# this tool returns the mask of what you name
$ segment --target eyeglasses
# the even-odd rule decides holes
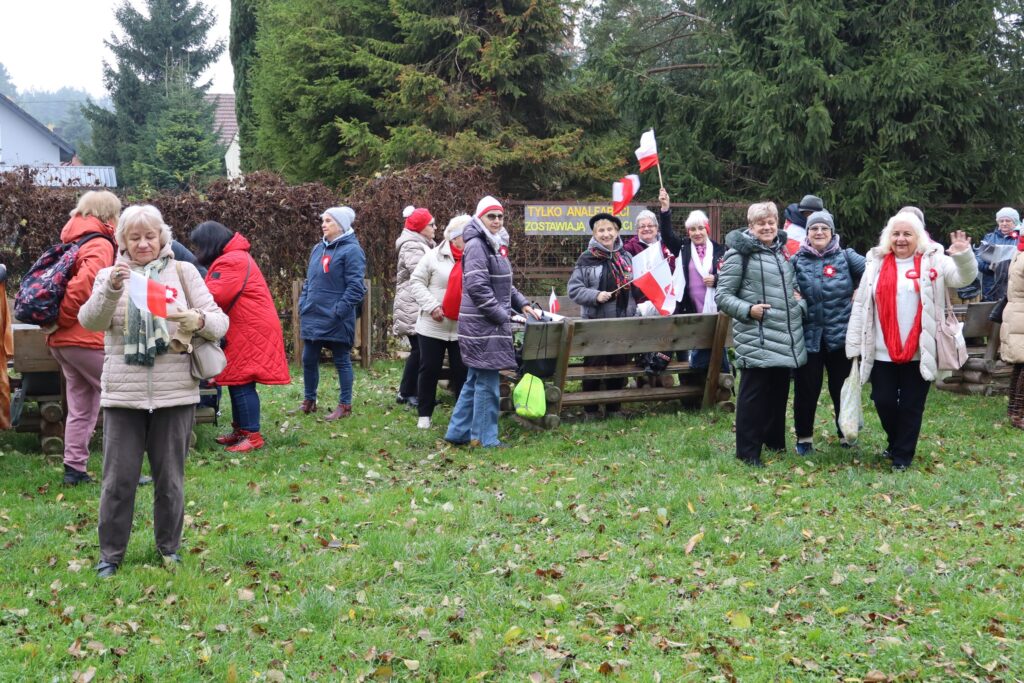
[[[485,218],[492,221],[496,220],[503,219],[503,214],[496,214],[490,213],[485,215]]]
[[[808,232],[830,232],[832,228],[822,225],[816,225],[807,229]]]
[[[644,223],[642,224],[638,224],[637,227],[638,230],[647,229],[656,229],[654,228],[658,227],[651,223]]]

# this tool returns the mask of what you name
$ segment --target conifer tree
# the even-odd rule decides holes
[[[123,36],[112,35],[105,43],[114,54],[114,64],[104,63],[104,83],[112,99],[113,111],[91,104],[83,108],[93,127],[92,144],[87,152],[92,162],[117,166],[120,179],[128,186],[137,183],[135,163],[144,128],[151,119],[155,119],[167,104],[166,95],[172,70],[179,70],[186,85],[200,93],[209,87],[196,85],[201,73],[217,59],[224,49],[222,41],[207,46],[207,36],[214,23],[214,15],[202,2],[187,0],[145,0],[143,13],[126,0],[114,12]]]
[[[585,89],[568,78],[571,27],[565,4],[551,0],[456,0],[440,3],[423,0],[394,0],[386,4],[369,0],[297,0],[286,5],[269,4],[261,9],[258,57],[252,69],[254,104],[259,123],[257,151],[267,162],[293,179],[341,181],[351,173],[367,175],[386,166],[403,166],[435,157],[477,163],[496,170],[508,191],[539,192],[585,178],[588,166],[574,163],[586,150],[584,130],[597,137],[614,117],[602,107],[603,92]]]

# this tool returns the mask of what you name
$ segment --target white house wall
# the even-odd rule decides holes
[[[60,164],[60,148],[35,127],[16,114],[5,107],[0,107],[0,163],[7,165],[19,165]]]

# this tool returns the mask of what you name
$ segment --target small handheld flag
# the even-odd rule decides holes
[[[613,189],[612,193],[613,203],[612,215],[616,215],[622,212],[630,203],[640,187],[640,181],[638,175],[627,175],[617,182],[613,183]]]
[[[155,317],[167,318],[167,303],[175,299],[173,291],[166,286],[139,273],[131,271],[128,286],[128,295],[140,312],[147,312]]]
[[[656,140],[653,129],[642,134],[639,147],[635,150],[635,154],[640,166],[639,170],[642,172],[650,168],[659,164]]]
[[[560,307],[554,288],[552,288],[551,293],[549,299],[549,312],[554,313],[559,313]]]

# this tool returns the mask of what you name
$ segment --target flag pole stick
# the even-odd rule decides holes
[[[659,184],[661,189],[664,189],[664,185],[662,177],[662,173],[660,167],[660,160],[656,165],[657,167],[659,179]]]

